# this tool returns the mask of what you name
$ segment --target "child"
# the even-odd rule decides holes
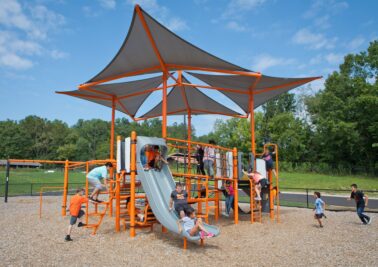
[[[65,241],[73,241],[70,236],[73,225],[75,225],[77,221],[78,220],[79,220],[78,227],[81,227],[86,225],[81,222],[81,218],[84,214],[84,212],[81,208],[82,203],[88,203],[88,198],[84,197],[83,195],[85,191],[84,189],[77,189],[76,191],[76,195],[73,196],[70,201],[70,205],[69,207],[71,216],[70,220],[70,224],[68,228],[67,234],[65,238]]]
[[[368,196],[363,193],[362,191],[357,189],[357,184],[352,184],[351,186],[352,190],[351,194],[350,199],[354,199],[356,203],[357,209],[357,214],[364,225],[369,224],[371,223],[372,219],[372,218],[364,214],[364,209],[368,204]]]
[[[99,194],[101,191],[106,189],[107,181],[107,180],[111,178],[109,174],[111,169],[113,168],[113,164],[111,162],[107,162],[104,166],[97,167],[93,169],[89,172],[87,176],[88,182],[94,189],[92,193],[89,198],[92,202],[96,202],[98,203],[103,202],[98,199]],[[101,179],[103,179],[104,183],[104,184],[101,183]]]
[[[326,217],[324,214],[325,206],[325,202],[321,199],[321,195],[320,192],[314,192],[314,197],[316,198],[314,206],[315,206],[315,210],[314,219],[316,219],[319,223],[320,228],[323,228],[323,225],[321,220],[323,216],[325,219]]]
[[[262,158],[265,162],[266,164],[266,170],[267,172],[271,170],[273,173],[275,177],[277,177],[276,172],[274,167],[273,156],[275,154],[274,150],[273,152],[270,152],[268,148],[265,148],[264,153],[263,153]]]
[[[230,213],[234,199],[234,189],[230,181],[226,181],[225,185],[226,197],[226,213],[223,214],[224,216],[229,217]]]
[[[144,168],[144,170],[148,170],[147,158],[148,156],[149,151],[149,147],[147,144],[141,152],[140,160],[141,160],[142,165]]]
[[[159,147],[160,146],[156,145],[154,147],[154,164],[153,166],[156,170],[161,171],[162,167],[162,163],[167,164],[169,163],[164,159],[164,158],[159,151]]]
[[[243,173],[253,180],[255,184],[255,190],[257,197],[255,197],[255,200],[260,201],[261,199],[261,189],[267,187],[269,183],[267,179],[260,174],[259,172],[250,170],[249,171],[248,173],[243,170]]]
[[[176,186],[175,190],[171,192],[169,206],[169,210],[172,211],[174,206],[175,211],[179,214],[180,218],[181,218],[185,217],[185,213],[189,210],[191,209],[191,207],[188,203],[187,198],[188,198],[188,194],[183,188],[181,183],[177,183]]]
[[[201,218],[196,218],[195,212],[192,208],[187,211],[187,215],[178,221],[179,229],[180,233],[182,230],[180,222],[183,222],[184,230],[191,236],[195,236],[199,234],[201,239],[212,237],[215,235],[213,234],[208,232],[204,227]]]

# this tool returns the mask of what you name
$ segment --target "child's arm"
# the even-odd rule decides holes
[[[182,231],[182,226],[181,225],[182,219],[181,219],[177,220],[177,221],[179,233],[183,232]]]
[[[172,210],[173,208],[173,200],[174,199],[170,198],[169,206],[169,210]]]
[[[365,206],[368,206],[368,197],[365,193],[364,199],[365,197]]]

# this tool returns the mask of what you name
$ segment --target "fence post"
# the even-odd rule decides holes
[[[307,208],[309,208],[309,201],[308,190],[306,187],[306,196]]]
[[[10,164],[9,160],[7,160],[6,167],[6,178],[5,191],[4,200],[6,204],[8,200],[8,196],[9,182],[9,178],[10,168]]]
[[[33,183],[30,183],[30,196],[34,195],[32,194],[33,190]]]

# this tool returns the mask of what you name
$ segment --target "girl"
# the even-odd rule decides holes
[[[223,214],[224,216],[229,217],[232,206],[234,199],[234,190],[233,186],[232,186],[230,181],[226,181],[225,185],[226,197],[226,213]]]
[[[271,152],[270,152],[268,148],[265,148],[264,152],[262,156],[262,159],[265,161],[266,165],[266,170],[267,172],[271,170],[273,173],[275,177],[277,177],[276,172],[274,167],[273,156],[275,153],[275,151]]]
[[[261,175],[262,174],[256,171],[252,172],[252,170],[249,170],[248,173],[243,170],[243,173],[249,177],[251,179],[253,179],[255,186],[255,190],[257,197],[255,197],[255,200],[260,201],[261,199],[261,189],[267,187],[269,183],[267,179]]]
[[[320,192],[314,192],[314,197],[316,198],[314,206],[316,206],[315,207],[314,211],[315,209],[314,220],[315,218],[318,222],[320,227],[322,228],[323,227],[322,220],[321,222],[322,217],[326,218],[326,216],[324,214],[325,206],[325,202],[321,199],[321,195]]]
[[[199,234],[201,239],[212,237],[215,235],[213,234],[208,232],[204,227],[201,218],[196,218],[195,212],[194,209],[190,209],[189,211],[188,209],[186,216],[184,217],[178,221],[179,229],[180,233],[182,231],[181,224],[181,222],[183,222],[184,230],[191,236],[195,236]]]

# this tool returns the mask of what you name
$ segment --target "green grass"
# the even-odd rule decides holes
[[[366,177],[357,175],[353,176],[335,176],[327,175],[312,173],[298,173],[280,172],[279,176],[280,178],[280,188],[301,188],[324,189],[349,190],[351,184],[356,183],[361,189],[368,190],[378,190],[378,177]]]

